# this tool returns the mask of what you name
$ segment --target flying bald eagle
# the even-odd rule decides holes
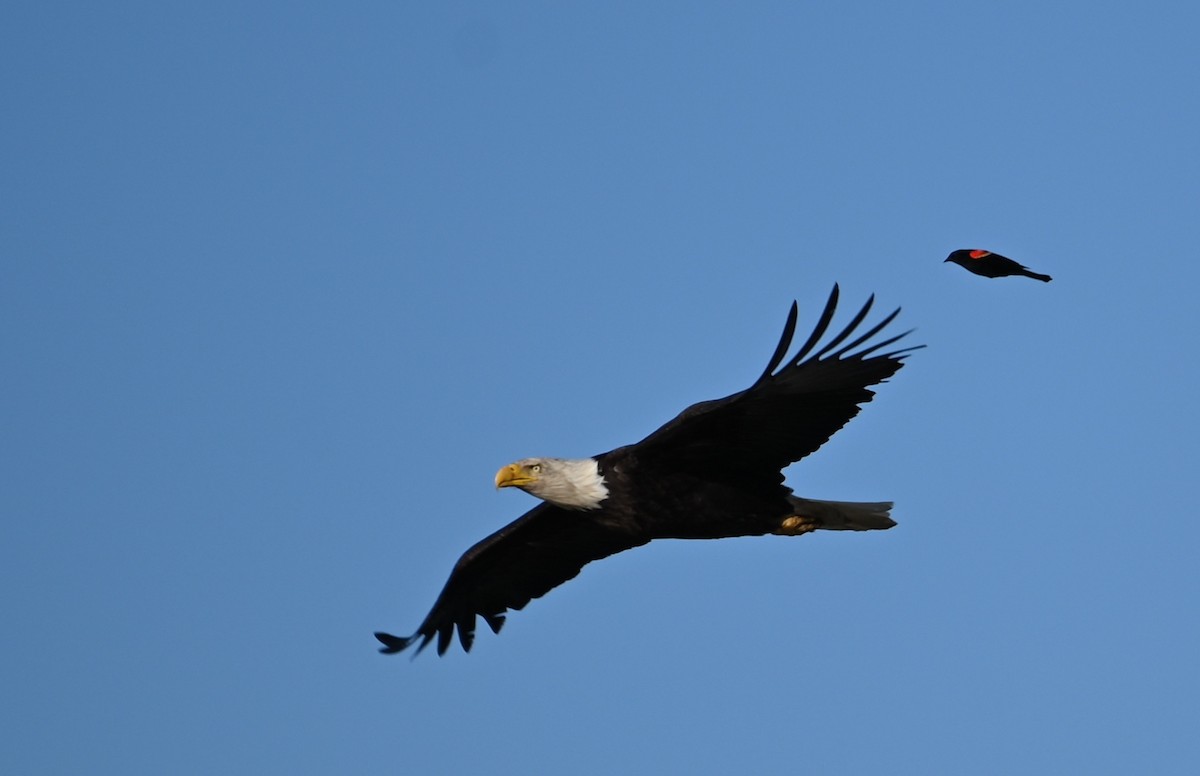
[[[697,403],[638,443],[585,459],[527,458],[505,466],[495,476],[496,487],[517,487],[544,501],[523,516],[473,546],[459,560],[430,612],[412,637],[376,632],[383,654],[399,653],[419,639],[418,654],[436,637],[439,656],[449,648],[456,627],[463,650],[471,650],[478,615],[498,634],[509,609],[517,610],[576,576],[587,563],[663,538],[706,539],[773,534],[795,536],[818,530],[871,530],[892,528],[891,502],[839,502],[800,498],[784,485],[783,468],[817,450],[874,396],[870,388],[898,372],[906,355],[920,346],[877,353],[910,332],[867,344],[899,314],[899,308],[845,346],[872,307],[874,295],[840,333],[813,353],[833,318],[840,291],[835,285],[815,328],[796,355],[784,361],[796,329],[798,307],[792,305],[780,340],[765,370],[749,388],[724,398]]]

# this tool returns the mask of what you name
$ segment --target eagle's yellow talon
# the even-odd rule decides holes
[[[778,535],[795,536],[811,532],[815,530],[821,526],[821,522],[813,518],[797,515],[792,515],[782,520],[778,529],[774,532]]]

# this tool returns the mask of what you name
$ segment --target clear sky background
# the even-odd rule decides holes
[[[115,3],[8,3],[0,13],[0,262],[0,613],[0,771],[13,774],[648,773],[1193,773],[1200,756],[1197,452],[1197,222],[1200,215],[1200,13],[1194,3]],[[841,283],[845,317],[871,293],[926,345],[846,429],[787,476],[805,496],[896,502],[891,532],[653,544],[588,567],[579,578],[512,616],[501,637],[482,631],[471,655],[381,657],[372,630],[415,630],[462,550],[535,504],[529,496],[492,487],[499,466],[528,455],[586,456],[639,439],[688,404],[745,388],[765,365],[793,298],[810,328],[833,282]],[[992,248],[1056,278],[983,280],[941,260],[956,247]]]

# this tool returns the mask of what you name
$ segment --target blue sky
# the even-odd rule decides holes
[[[1200,754],[1195,491],[1197,343],[1195,234],[1200,193],[1199,12],[1188,3],[562,3],[322,4],[11,3],[2,10],[0,160],[0,465],[1,724],[5,773],[789,773],[1191,773]],[[743,389],[764,367],[793,298],[810,327],[834,281],[848,311],[872,293],[927,345],[828,446],[787,473],[808,497],[896,501],[897,529],[876,534],[657,543],[605,561],[512,617],[500,638],[482,632],[471,655],[380,657],[370,632],[415,629],[464,548],[534,505],[527,495],[492,488],[498,466],[527,455],[588,456],[640,438],[688,404]],[[941,260],[958,247],[989,247],[1056,277],[1052,283],[977,278]]]

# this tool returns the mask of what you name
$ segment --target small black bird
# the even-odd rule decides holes
[[[1048,275],[1033,272],[1026,267],[1006,257],[986,250],[972,249],[962,249],[952,252],[944,261],[958,264],[975,274],[991,278],[1018,275],[1030,277],[1048,283],[1052,278]]]

